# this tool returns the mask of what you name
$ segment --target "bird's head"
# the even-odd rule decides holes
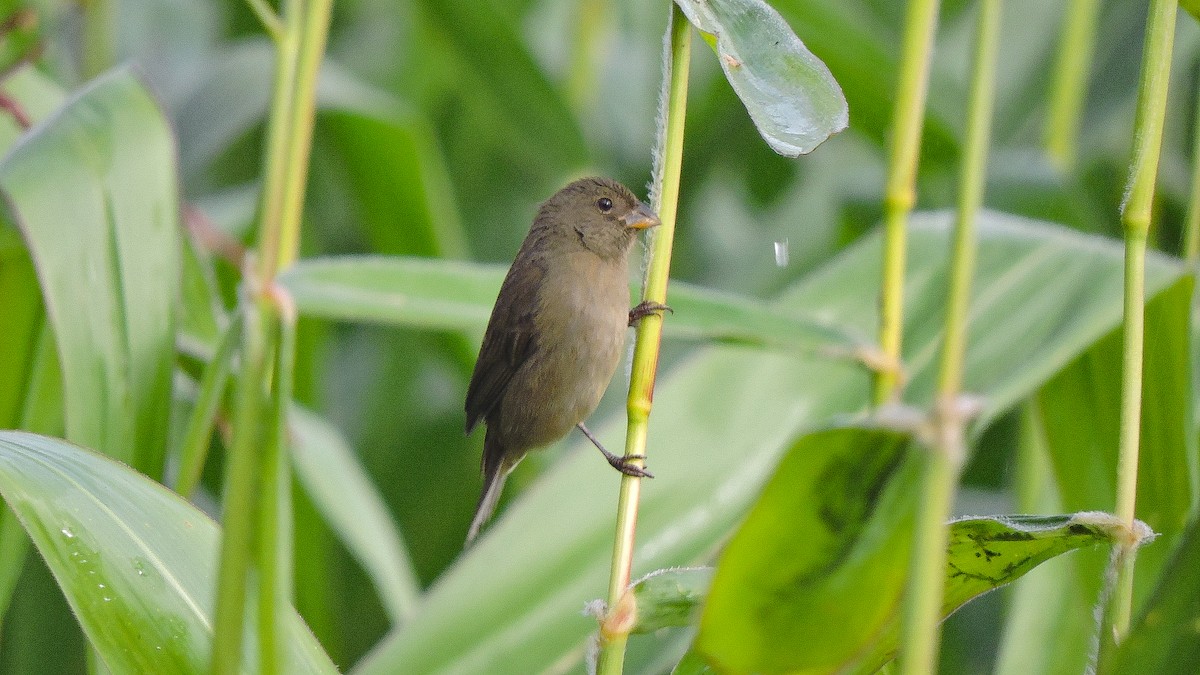
[[[578,179],[566,186],[541,205],[533,227],[545,228],[548,235],[574,240],[588,250],[604,259],[620,259],[625,256],[639,231],[659,224],[659,218],[627,188],[611,179],[596,177]]]

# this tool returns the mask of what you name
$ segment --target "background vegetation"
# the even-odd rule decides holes
[[[574,439],[527,459],[515,473],[495,532],[464,556],[462,542],[477,498],[480,437],[463,438],[462,402],[479,334],[503,266],[403,264],[397,291],[387,262],[361,260],[339,268],[331,256],[368,253],[504,264],[512,257],[539,202],[577,174],[602,172],[638,189],[650,180],[667,3],[590,0],[345,0],[335,4],[320,85],[300,251],[304,263],[281,279],[300,304],[294,376],[295,605],[330,659],[345,671],[377,647],[364,672],[501,672],[582,672],[586,636],[595,626],[582,604],[603,595],[618,478]],[[9,156],[0,175],[11,213],[0,229],[0,302],[9,327],[0,338],[0,426],[67,436],[174,484],[197,383],[236,302],[241,248],[253,242],[275,56],[256,16],[246,2],[144,0],[80,3],[112,18],[97,22],[73,2],[3,2],[4,17],[28,9],[36,19],[7,38],[13,53],[39,44],[40,57],[9,74],[2,88],[36,122],[88,87],[99,96],[64,118],[86,131],[115,110],[133,115],[101,153],[147,155],[178,171],[178,195],[170,172],[109,177],[133,207],[150,200],[168,228],[177,202],[186,228],[178,243],[156,226],[92,241],[65,227],[38,240],[13,222],[29,209],[99,212],[125,207],[60,187],[78,164],[66,150],[30,171]],[[811,324],[866,342],[874,339],[883,187],[905,4],[887,0],[777,0],[771,3],[834,74],[850,105],[850,128],[799,160],[780,158],[764,143],[703,42],[694,46],[673,279],[672,289],[650,437],[649,467],[660,477],[646,485],[634,576],[672,565],[711,564],[797,437],[868,409],[869,376]],[[1004,4],[992,141],[965,389],[984,398],[955,513],[1113,511],[1119,359],[1121,202],[1127,177],[1146,8],[1143,3],[1102,2],[1076,153],[1050,155],[1043,137],[1064,3],[1010,0]],[[1184,535],[1197,498],[1190,279],[1176,258],[1150,257],[1145,453],[1138,515],[1164,536],[1142,552],[1136,607],[1148,601],[1173,549]],[[948,215],[958,185],[975,3],[946,0],[936,37],[910,253],[906,403],[929,405],[945,298]],[[1050,561],[1013,587],[970,603],[945,624],[943,672],[1079,672],[1086,660],[1106,550],[1102,546]],[[86,642],[52,575],[10,517],[0,523],[3,611],[0,672],[83,672]],[[1200,73],[1200,28],[1180,12],[1150,245],[1179,256],[1190,195]],[[123,359],[139,324],[172,327],[169,359],[132,378],[147,387],[74,403],[113,382],[85,355],[107,350]],[[693,633],[671,627],[630,640],[628,672],[665,672],[683,655]],[[217,434],[193,502],[211,515],[218,513],[228,437]],[[618,447],[626,376],[619,373],[591,428]],[[82,240],[84,250],[114,245],[124,269],[90,268],[64,253]],[[42,299],[29,260],[52,261],[73,281]],[[101,319],[48,335],[43,316],[71,322],[94,311]],[[6,116],[2,148],[11,148],[21,129]],[[55,377],[61,371],[95,373],[93,385]],[[94,408],[91,425],[67,414],[73,405]],[[227,429],[237,405],[228,400],[217,426]],[[128,292],[106,307],[110,279]],[[168,542],[185,561],[192,544]],[[796,323],[771,327],[770,315],[791,317]],[[8,152],[38,156],[29,141]],[[72,142],[68,131],[39,143]],[[94,332],[111,316],[111,335]],[[387,311],[399,292],[410,300]]]

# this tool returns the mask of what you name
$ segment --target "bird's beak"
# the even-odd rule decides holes
[[[656,226],[660,224],[660,220],[647,205],[640,202],[636,208],[621,218],[625,226],[632,229],[644,229]]]

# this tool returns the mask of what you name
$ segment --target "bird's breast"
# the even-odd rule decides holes
[[[536,400],[543,403],[535,409],[526,409],[512,419],[513,426],[506,431],[531,446],[542,445],[557,440],[594,411],[610,381],[621,356],[628,316],[629,293],[625,267],[602,261],[586,251],[570,264],[559,267],[564,273],[547,273],[539,294],[537,320],[537,351],[510,382],[507,395],[516,400]]]

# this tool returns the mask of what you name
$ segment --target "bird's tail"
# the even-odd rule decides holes
[[[466,538],[466,544],[469,545],[477,536],[483,525],[490,519],[496,508],[502,492],[508,474],[514,466],[505,462],[503,449],[499,448],[489,432],[489,437],[485,437],[482,465],[484,481],[484,488],[479,500],[475,514]]]

